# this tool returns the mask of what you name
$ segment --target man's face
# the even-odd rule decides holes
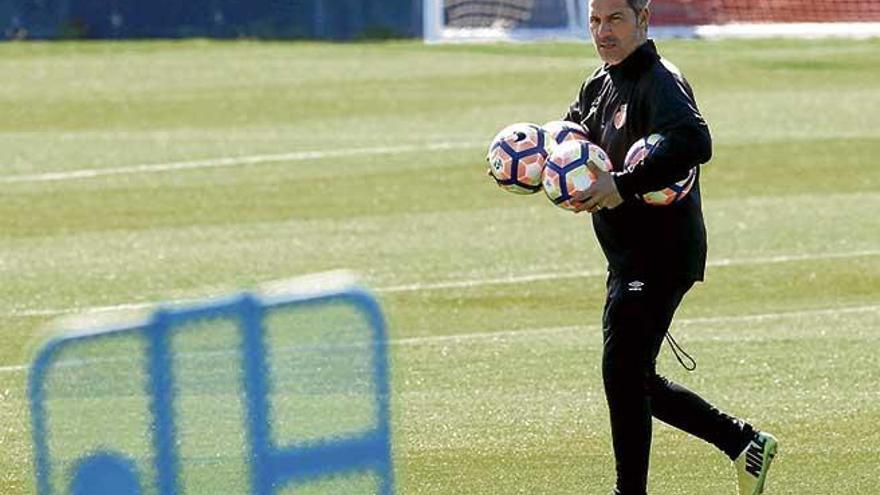
[[[646,28],[648,20],[648,13],[646,9],[638,15],[630,8],[626,0],[590,0],[590,30],[594,44],[601,59],[608,64],[613,65],[620,63],[646,40]]]

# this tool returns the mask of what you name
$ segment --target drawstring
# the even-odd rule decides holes
[[[665,336],[675,356],[683,368],[688,371],[691,372],[695,370],[697,366],[695,359],[686,352],[676,341],[668,331]],[[686,365],[679,352],[686,357],[691,364],[690,366]]]

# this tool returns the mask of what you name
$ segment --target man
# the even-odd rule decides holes
[[[580,211],[591,212],[594,229],[610,266],[603,320],[603,378],[610,415],[617,474],[616,495],[645,495],[652,430],[652,416],[715,445],[734,461],[740,495],[762,494],[768,468],[777,448],[777,439],[723,413],[687,389],[656,374],[655,360],[679,302],[694,283],[703,279],[706,255],[706,234],[702,216],[699,183],[681,200],[663,207],[645,205],[638,195],[664,188],[686,177],[691,169],[711,159],[711,140],[707,126],[698,110],[689,84],[675,67],[658,56],[654,43],[647,39],[650,0],[591,0],[590,30],[597,52],[604,63],[582,86],[565,119],[585,125],[594,141],[607,152],[615,168],[610,174],[591,166],[598,180],[576,198]],[[640,166],[628,171],[621,168],[627,149],[637,140],[657,132],[666,138]]]

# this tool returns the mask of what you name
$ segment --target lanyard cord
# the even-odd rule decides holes
[[[684,350],[681,345],[676,342],[670,332],[667,332],[665,336],[666,339],[675,356],[683,368],[689,372],[693,372],[697,366],[695,359]],[[687,365],[682,358],[681,355],[685,356],[691,365]]]

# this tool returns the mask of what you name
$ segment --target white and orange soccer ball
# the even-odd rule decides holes
[[[547,196],[553,203],[562,208],[574,211],[575,206],[572,202],[572,197],[574,193],[586,190],[596,181],[596,175],[588,169],[588,164],[594,164],[601,170],[608,172],[612,171],[612,164],[606,153],[598,146],[588,141],[573,140],[563,142],[555,147],[548,158],[544,168],[542,185]]]
[[[488,172],[501,188],[513,193],[522,194],[533,194],[541,190],[542,173],[548,153],[548,139],[546,134],[540,126],[530,123],[517,123],[509,126],[500,131],[490,143],[487,156],[489,164]]]
[[[689,172],[687,177],[664,189],[643,194],[641,198],[647,204],[655,206],[665,206],[681,200],[690,192],[696,180],[697,168],[693,167]],[[642,165],[644,161],[664,140],[663,136],[659,134],[652,134],[644,138],[637,140],[630,148],[624,161],[624,169],[631,170]]]
[[[564,142],[573,140],[580,141],[589,141],[589,134],[586,128],[576,123],[568,121],[558,120],[545,123],[542,127],[548,135],[552,146],[560,144]]]

